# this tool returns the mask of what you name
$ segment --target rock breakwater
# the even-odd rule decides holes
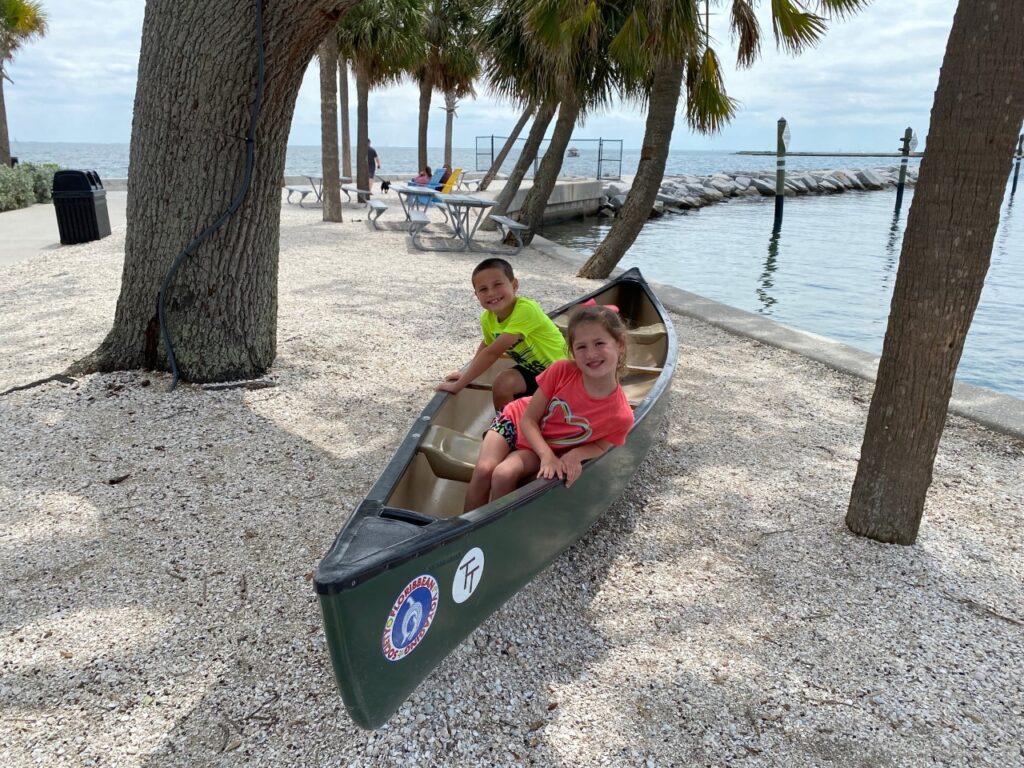
[[[651,213],[652,217],[699,208],[735,197],[775,195],[776,180],[774,171],[719,173],[708,176],[684,175],[666,178],[662,184]],[[786,174],[785,187],[786,196],[814,194],[836,194],[851,191],[869,191],[893,188],[898,184],[899,166],[857,169],[793,171]],[[612,183],[605,187],[601,210],[603,215],[614,216],[624,203],[630,188],[622,183]],[[918,171],[917,167],[908,167],[906,184],[911,187],[916,183]]]

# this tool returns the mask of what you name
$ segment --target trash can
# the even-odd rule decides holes
[[[95,171],[74,170],[63,170],[55,172],[53,180],[53,202],[56,214],[61,244],[75,244],[97,240],[111,234],[105,191],[98,175]]]

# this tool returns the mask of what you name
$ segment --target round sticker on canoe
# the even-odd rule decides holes
[[[452,588],[452,596],[454,601],[461,604],[471,596],[479,584],[482,577],[484,565],[484,554],[480,548],[474,547],[465,554],[456,570]]]
[[[428,631],[437,610],[439,594],[439,588],[436,579],[427,573],[414,578],[400,593],[389,613],[382,638],[382,652],[389,661],[397,661],[405,657],[416,648]]]

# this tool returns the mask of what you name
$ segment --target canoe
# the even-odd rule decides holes
[[[550,314],[563,331],[572,306],[590,299],[617,306],[630,331],[628,372],[621,382],[634,409],[635,422],[626,443],[585,464],[578,480],[568,490],[562,481],[533,479],[513,492],[477,509],[462,514],[464,496],[482,435],[493,415],[489,382],[495,374],[494,368],[457,395],[438,392],[415,422],[384,471],[352,515],[315,571],[314,579],[336,681],[349,714],[357,725],[371,730],[384,724],[416,687],[470,633],[565,550],[578,540],[621,494],[662,429],[677,352],[676,334],[663,306],[636,269],[632,269],[597,290]]]

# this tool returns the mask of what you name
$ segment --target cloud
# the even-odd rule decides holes
[[[771,40],[770,4],[765,0],[758,5],[764,40],[761,59],[749,70],[736,70],[726,15],[720,12],[712,18],[712,29],[723,61],[728,92],[741,103],[736,119],[720,135],[708,137],[691,134],[680,115],[673,140],[673,149],[753,149],[773,147],[777,119],[784,115],[791,124],[794,150],[891,150],[904,127],[912,124],[923,141],[956,0],[875,1],[861,13],[833,24],[821,44],[796,58],[779,51]],[[51,32],[44,38],[25,45],[9,68],[14,84],[6,84],[5,93],[12,138],[26,141],[128,142],[144,8],[139,0],[46,0]],[[413,146],[416,141],[418,89],[409,82],[370,95],[370,137],[380,146]],[[455,125],[455,144],[461,147],[473,146],[476,136],[506,135],[519,117],[519,109],[482,91],[478,98],[461,101]],[[575,134],[579,138],[623,139],[627,148],[641,145],[646,115],[634,105],[616,104],[612,109],[591,115]],[[296,104],[290,140],[294,144],[320,144],[318,65],[314,59],[305,74]],[[434,147],[444,143],[443,99],[435,93],[430,119],[429,142]],[[350,88],[353,139],[355,127],[355,83]]]

